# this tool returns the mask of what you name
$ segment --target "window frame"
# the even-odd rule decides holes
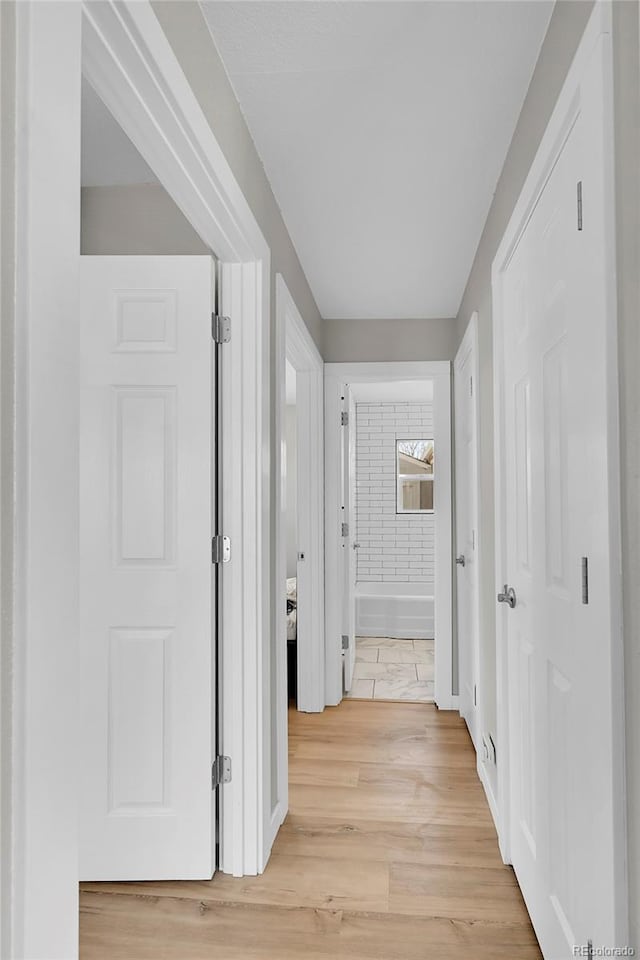
[[[433,515],[435,512],[435,442],[434,438],[419,438],[418,442],[431,443],[434,451],[434,461],[433,472],[430,474],[403,474],[399,473],[399,445],[402,443],[410,443],[417,442],[415,438],[401,438],[395,437],[395,473],[396,495],[396,515],[400,516],[405,515]],[[408,479],[431,483],[433,487],[432,502],[434,503],[434,507],[427,509],[406,509],[402,507],[401,493],[403,482]]]

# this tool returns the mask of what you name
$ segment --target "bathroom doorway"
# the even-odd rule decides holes
[[[451,625],[451,503],[450,364],[327,364],[325,421],[334,416],[331,406],[337,406],[340,436],[331,443],[327,430],[327,528],[327,642],[339,630],[341,653],[341,696],[359,699],[435,702],[440,706],[455,707],[457,698]]]

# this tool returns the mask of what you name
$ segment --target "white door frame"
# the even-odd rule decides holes
[[[359,383],[430,380],[434,383],[434,438],[438,452],[438,482],[436,486],[435,525],[436,541],[435,612],[435,700],[440,709],[456,709],[455,679],[453,675],[452,637],[452,516],[451,385],[451,363],[447,361],[428,362],[325,363],[325,594],[326,704],[336,705],[342,700],[342,673],[341,624],[342,596],[340,514],[342,482],[341,475],[341,436],[340,425],[342,386],[346,383]]]
[[[478,753],[478,769],[484,783],[484,767],[478,747],[484,727],[482,716],[483,693],[479,669],[480,665],[481,635],[479,567],[480,557],[479,511],[480,500],[479,472],[480,454],[479,431],[480,418],[479,399],[478,316],[478,312],[474,310],[456,355],[453,368],[454,386],[454,450],[457,427],[457,412],[455,404],[456,390],[456,377],[464,362],[470,354],[473,389],[471,406],[473,419],[474,442],[473,447],[473,465],[470,480],[472,492],[475,538],[475,548],[473,562],[475,566],[476,587],[472,612],[473,620],[473,654],[475,659],[476,675],[475,746]],[[460,640],[456,616],[456,637],[458,662],[460,666]],[[454,470],[453,487],[455,492],[457,479]],[[454,552],[457,552],[456,536],[454,533]],[[454,503],[457,499],[454,492]]]
[[[17,92],[19,138],[17,146],[18,260],[15,453],[16,487],[14,526],[16,566],[13,709],[11,892],[11,956],[46,956],[54,960],[77,957],[77,940],[76,685],[78,650],[78,362],[80,182],[80,79],[82,70],[187,217],[222,262],[223,308],[235,321],[225,367],[225,429],[234,439],[224,474],[226,533],[232,537],[234,556],[225,573],[222,732],[224,751],[232,756],[234,777],[222,796],[222,870],[236,874],[260,873],[268,856],[263,814],[269,793],[270,659],[269,532],[269,352],[270,254],[268,246],[148,1],[133,3],[22,3],[17,6],[18,55]]]
[[[507,526],[501,505],[506,484],[504,387],[504,330],[506,321],[502,306],[502,283],[505,270],[557,160],[585,97],[583,79],[598,42],[602,38],[597,83],[591,83],[587,91],[592,113],[597,112],[599,128],[602,132],[600,157],[593,157],[596,172],[590,183],[590,205],[602,211],[605,228],[607,303],[608,352],[606,358],[608,389],[607,416],[611,429],[607,463],[609,468],[612,607],[611,634],[614,640],[613,701],[616,706],[611,749],[616,771],[614,794],[617,809],[615,837],[616,884],[615,899],[619,912],[619,943],[626,943],[628,899],[626,865],[626,820],[624,696],[622,610],[620,492],[620,448],[618,422],[618,396],[617,313],[615,269],[613,86],[611,43],[611,4],[604,2],[596,5],[493,263],[492,278],[494,321],[494,397],[495,425],[496,585],[503,584],[506,559]],[[510,773],[508,656],[506,622],[503,610],[497,617],[496,629],[497,683],[497,729],[500,758],[498,766],[498,828],[500,848],[504,861],[510,863]]]
[[[296,370],[297,504],[298,552],[304,554],[304,560],[299,560],[298,573],[300,578],[302,562],[305,566],[307,596],[305,606],[298,606],[297,709],[304,712],[321,712],[325,705],[324,595],[324,473],[323,360],[299,312],[282,276],[276,276],[276,309],[277,351],[276,380],[278,384],[276,436],[283,437],[286,402],[285,389],[285,359]],[[281,443],[277,446],[281,464],[276,465],[275,476],[280,477],[276,507],[278,522],[277,544],[279,597],[285,598],[286,562],[286,512],[283,492],[284,462]],[[279,605],[278,636],[283,638],[286,647],[286,618],[284,602]]]

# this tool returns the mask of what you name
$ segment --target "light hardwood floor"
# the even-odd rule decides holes
[[[454,713],[440,713],[433,704],[347,701],[318,715],[290,712],[290,813],[276,841],[265,875],[236,879],[221,875],[208,882],[84,884],[81,891],[81,960],[367,960],[542,960],[513,872],[500,861],[494,827],[476,772],[474,753],[464,724]]]

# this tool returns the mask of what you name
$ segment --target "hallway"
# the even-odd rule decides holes
[[[240,879],[219,875],[211,882],[84,884],[81,892],[80,939],[82,960],[349,960],[467,960],[536,960],[541,957],[514,875],[500,860],[493,823],[475,768],[475,755],[464,723],[456,714],[440,712],[433,705],[348,701],[319,715],[290,712],[290,813],[277,838],[265,875]]]

